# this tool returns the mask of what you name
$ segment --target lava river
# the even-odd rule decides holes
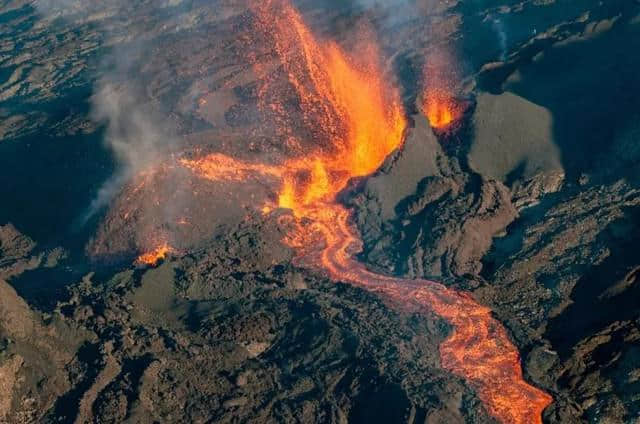
[[[402,147],[407,122],[399,95],[374,58],[379,57],[375,43],[370,40],[358,46],[358,58],[349,55],[337,44],[315,36],[294,7],[282,0],[255,1],[252,9],[256,22],[256,34],[267,37],[303,112],[302,123],[310,128],[320,129],[321,142],[312,150],[275,164],[244,161],[216,153],[193,159],[182,159],[181,164],[204,178],[215,181],[247,181],[253,178],[272,182],[277,189],[277,204],[263,206],[265,212],[277,207],[292,211],[285,216],[291,229],[283,242],[297,250],[297,264],[324,271],[333,280],[345,282],[387,296],[412,311],[433,311],[452,326],[452,332],[440,347],[441,365],[461,377],[474,389],[490,415],[503,423],[541,423],[541,411],[553,401],[549,395],[530,385],[523,379],[519,354],[504,328],[492,316],[490,309],[477,303],[470,295],[450,289],[436,282],[425,280],[411,280],[376,274],[355,260],[354,255],[361,250],[362,243],[350,219],[350,212],[336,199],[353,178],[362,178],[375,172],[392,152]],[[282,105],[285,100],[269,97],[269,88],[264,86],[261,92],[263,106],[280,115],[276,121],[281,126],[292,125]],[[444,125],[452,114],[446,111],[438,111],[437,125]],[[290,137],[293,131],[286,128],[281,132]],[[256,73],[267,72],[256,65]]]

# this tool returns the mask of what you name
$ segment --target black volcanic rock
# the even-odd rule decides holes
[[[214,420],[221,423],[237,420],[325,422],[346,419],[357,421],[383,418],[392,422],[413,417],[462,420],[461,411],[476,422],[486,422],[486,415],[475,396],[456,378],[439,369],[436,349],[447,329],[434,317],[398,314],[373,295],[285,265],[265,267],[257,255],[230,256],[224,243],[239,243],[235,236],[179,260],[169,261],[155,269],[122,272],[101,283],[90,275],[69,289],[69,298],[45,318],[48,324],[38,324],[45,316],[31,310],[5,283],[0,311],[9,341],[1,365],[11,403],[4,409],[11,422],[57,422],[61,417],[70,421],[120,422],[126,419],[141,422]],[[30,372],[40,380],[31,417],[19,418],[26,383],[20,383],[30,367],[46,361],[23,353],[27,349],[38,349],[52,367]],[[383,402],[385,408],[377,409],[371,404]],[[37,334],[48,334],[38,341]]]

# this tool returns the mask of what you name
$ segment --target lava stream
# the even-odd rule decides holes
[[[502,423],[540,423],[542,410],[552,401],[550,396],[525,382],[521,371],[519,354],[504,328],[492,317],[489,309],[475,302],[471,296],[457,292],[433,281],[400,279],[371,272],[352,258],[361,250],[362,242],[349,222],[351,213],[337,201],[338,194],[346,188],[352,178],[366,176],[376,171],[393,151],[402,147],[406,122],[398,93],[388,82],[378,63],[371,60],[376,54],[362,54],[369,62],[363,63],[348,55],[334,42],[317,39],[294,8],[285,0],[255,0],[252,9],[257,21],[256,32],[273,43],[275,53],[303,112],[303,120],[323,142],[315,149],[276,165],[245,162],[216,153],[194,160],[183,160],[182,165],[206,179],[218,181],[243,181],[260,176],[266,176],[280,181],[277,206],[291,210],[292,231],[286,235],[284,242],[298,251],[297,263],[326,271],[333,280],[347,282],[387,296],[413,310],[430,310],[445,319],[454,329],[440,347],[441,365],[464,379],[474,388],[490,414]],[[261,99],[271,110],[281,114],[275,122],[286,127],[280,132],[290,137],[296,124],[286,113],[287,99]],[[446,99],[444,112],[437,112],[430,118],[434,127],[447,125],[458,116],[451,99]],[[361,46],[368,53],[376,53],[375,43]],[[442,99],[435,91],[435,96],[427,94],[424,99]],[[267,88],[260,90],[261,96],[267,96]],[[264,69],[256,65],[259,74]]]
[[[492,317],[490,309],[477,303],[470,295],[450,289],[437,282],[425,280],[409,280],[372,273],[362,264],[352,258],[361,248],[361,242],[349,223],[349,212],[341,204],[325,205],[332,210],[331,219],[323,223],[315,222],[311,224],[326,241],[326,246],[313,261],[317,267],[326,270],[333,279],[350,283],[387,296],[410,310],[431,310],[446,320],[453,327],[453,331],[440,347],[440,357],[442,366],[463,378],[473,387],[490,414],[501,422],[519,424],[542,423],[541,412],[553,401],[549,395],[527,383],[522,376],[519,354],[502,325]]]

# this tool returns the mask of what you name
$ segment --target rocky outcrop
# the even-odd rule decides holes
[[[0,387],[3,393],[0,414],[8,423],[21,423],[38,422],[46,411],[53,406],[55,400],[71,387],[64,369],[73,361],[75,350],[83,339],[83,335],[72,330],[61,322],[56,321],[45,324],[39,314],[31,310],[10,285],[0,279]]]
[[[415,127],[411,129],[402,151],[375,176],[367,180],[361,193],[353,197],[349,202],[356,210],[355,219],[365,242],[364,258],[371,264],[392,273],[401,273],[416,278],[427,276],[448,277],[479,273],[482,267],[480,260],[490,247],[493,238],[503,232],[518,214],[512,202],[512,193],[502,182],[484,177],[466,168],[465,159],[445,152],[432,130],[426,124],[425,117],[415,116]]]

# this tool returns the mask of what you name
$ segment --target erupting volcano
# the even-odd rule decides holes
[[[268,35],[273,42],[274,52],[303,113],[304,125],[313,129],[315,148],[275,165],[242,161],[217,153],[192,160],[183,160],[182,164],[202,177],[214,181],[241,181],[260,176],[272,178],[279,183],[276,206],[291,210],[289,232],[283,241],[298,251],[298,264],[324,271],[334,280],[347,282],[389,297],[411,310],[431,310],[446,320],[453,328],[449,337],[440,347],[442,366],[463,378],[474,388],[490,414],[503,423],[541,423],[541,412],[551,401],[550,396],[526,383],[522,375],[519,355],[503,327],[492,317],[489,309],[476,303],[471,296],[449,289],[438,283],[425,280],[409,280],[373,273],[352,257],[361,250],[362,243],[350,220],[350,212],[336,199],[353,178],[364,177],[375,172],[394,150],[401,148],[407,124],[397,90],[391,85],[380,64],[371,58],[379,57],[375,44],[370,41],[360,47],[367,62],[359,61],[334,42],[321,40],[307,27],[298,11],[285,1],[274,0],[254,3],[258,32]],[[438,79],[432,76],[426,86],[424,110],[433,128],[444,128],[459,117],[459,111],[445,86],[434,87]],[[263,86],[261,102],[279,115],[276,122],[284,127],[280,132],[289,136],[294,133],[282,98],[264,98],[270,90]],[[257,65],[257,72],[267,72]],[[271,211],[268,204],[262,210]]]
[[[0,116],[0,323],[0,423],[124,422],[381,423],[557,424],[587,422],[636,422],[639,416],[640,260],[634,249],[640,239],[640,55],[639,7],[633,1],[527,2],[524,8],[507,1],[356,0],[72,1],[12,0],[1,2]]]

